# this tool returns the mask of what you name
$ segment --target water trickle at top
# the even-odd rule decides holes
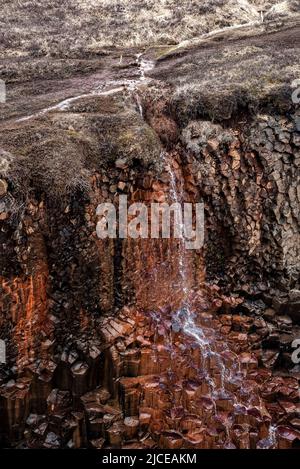
[[[42,116],[52,111],[67,111],[71,105],[81,99],[93,96],[107,96],[112,95],[127,89],[132,92],[136,90],[140,84],[144,84],[151,80],[145,74],[155,67],[154,61],[143,58],[143,53],[136,54],[136,55],[137,75],[139,77],[130,79],[126,78],[115,79],[106,81],[101,80],[96,82],[91,89],[86,92],[65,99],[53,105],[47,107],[33,114],[16,119],[16,122],[28,121],[36,117]],[[140,114],[143,118],[143,112],[141,103],[138,95],[136,92],[136,99]]]

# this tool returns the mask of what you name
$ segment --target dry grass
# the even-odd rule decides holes
[[[180,125],[185,125],[189,120],[204,117],[217,121],[229,119],[238,111],[242,110],[255,113],[266,107],[286,112],[292,107],[291,92],[291,82],[300,75],[299,56],[299,47],[292,42],[283,47],[279,47],[277,42],[271,43],[265,42],[258,45],[243,43],[229,45],[223,48],[216,48],[212,50],[200,49],[192,54],[162,62],[153,73],[154,77],[158,76],[171,85],[174,92],[172,99],[172,107]]]
[[[14,125],[10,128],[2,131],[0,137],[0,178],[4,177],[9,184],[10,192],[19,203],[26,199],[31,190],[36,193],[44,193],[49,200],[64,200],[77,193],[87,195],[91,189],[90,182],[91,175],[105,167],[114,168],[114,161],[121,158],[125,159],[129,165],[136,161],[148,168],[160,163],[161,146],[158,138],[149,126],[142,119],[135,107],[128,108],[127,104],[123,102],[123,94],[119,96],[113,97],[84,98],[70,107],[68,111],[54,112],[34,120]],[[98,107],[102,109],[100,113]]]
[[[180,0],[118,0],[54,0],[2,0],[1,5],[0,34],[0,56],[30,57],[80,57],[84,54],[93,53],[106,46],[143,46],[151,44],[175,44],[187,39],[191,39],[214,29],[260,20],[259,7],[273,8],[271,15],[288,15],[299,6],[299,0],[287,0],[276,10],[274,2],[251,0]]]

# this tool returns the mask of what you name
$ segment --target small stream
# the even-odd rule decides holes
[[[69,106],[75,102],[83,98],[88,98],[92,96],[109,96],[126,90],[127,89],[131,92],[135,91],[140,84],[148,83],[151,79],[145,75],[147,72],[154,68],[156,62],[143,58],[143,53],[138,53],[136,56],[136,63],[138,71],[138,79],[124,79],[101,82],[97,83],[95,87],[90,92],[72,96],[61,101],[54,105],[45,108],[31,115],[16,119],[16,122],[20,122],[27,121],[46,114],[53,111],[64,111],[68,110]],[[138,98],[136,98],[141,117],[143,115],[142,107]]]

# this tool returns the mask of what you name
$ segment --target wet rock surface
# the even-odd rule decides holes
[[[298,447],[300,442],[299,419],[299,377],[282,373],[279,368],[275,375],[265,366],[263,357],[269,350],[262,349],[260,344],[253,343],[252,337],[256,330],[256,316],[242,316],[234,314],[222,314],[222,307],[195,314],[196,329],[189,335],[172,327],[172,316],[164,311],[144,313],[133,308],[124,307],[115,317],[99,320],[97,327],[101,340],[99,348],[104,357],[98,378],[90,379],[93,364],[83,366],[83,362],[73,362],[75,355],[67,361],[57,361],[57,368],[64,364],[64,375],[73,374],[76,384],[72,381],[63,385],[63,380],[55,378],[54,366],[48,362],[40,363],[40,369],[34,371],[30,377],[11,379],[0,387],[2,417],[10,443],[22,441],[22,445],[31,448],[81,447],[102,448],[126,447],[129,443],[133,447],[153,448],[222,448],[228,446],[239,448],[283,448]],[[42,368],[53,374],[52,379],[44,382],[40,373]],[[206,296],[212,298],[211,287],[206,287]],[[201,333],[202,347],[196,337]],[[203,292],[196,302],[203,301]],[[229,299],[220,297],[221,304]],[[24,368],[23,373],[28,374],[29,368]],[[54,387],[57,381],[60,389]],[[90,357],[84,356],[87,363]]]

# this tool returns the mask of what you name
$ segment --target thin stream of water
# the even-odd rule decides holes
[[[136,62],[138,69],[138,79],[127,79],[113,80],[98,84],[95,88],[88,92],[67,98],[56,104],[45,108],[31,115],[16,119],[16,122],[21,122],[30,120],[36,117],[42,116],[52,111],[60,111],[67,110],[71,104],[79,100],[79,99],[94,96],[108,96],[125,90],[126,88],[131,91],[135,91],[139,84],[148,82],[151,79],[146,76],[147,72],[154,68],[155,64],[153,61],[144,59],[142,57],[142,53],[136,54]],[[136,100],[141,117],[143,117],[143,110],[139,96],[136,93]]]
[[[183,298],[181,308],[175,313],[174,318],[181,326],[182,331],[188,336],[192,337],[201,349],[201,353],[203,357],[204,373],[207,382],[210,387],[212,398],[223,397],[228,396],[227,385],[231,383],[238,383],[242,387],[243,375],[241,369],[239,360],[237,356],[235,362],[229,370],[225,364],[223,357],[216,349],[214,341],[214,335],[211,337],[206,335],[205,328],[198,326],[195,321],[196,314],[193,312],[193,308],[189,299],[188,272],[184,242],[184,225],[183,221],[180,227],[182,235],[179,245],[178,258],[178,264]],[[171,162],[165,160],[165,167],[169,174],[170,184],[170,193],[172,201],[176,203],[182,204],[183,200],[183,193],[182,189],[178,189],[177,178]],[[263,442],[267,447],[276,447],[276,427],[271,424],[269,428],[269,433]],[[219,371],[221,379],[220,387],[214,378],[213,372],[210,368],[210,359],[214,359]],[[240,402],[236,396],[231,393],[229,397],[234,398],[234,409],[243,404],[246,411],[254,398],[250,392],[248,398],[248,405]],[[231,445],[230,432],[230,424],[226,423],[226,444]],[[224,344],[224,350],[229,352],[229,348]]]

